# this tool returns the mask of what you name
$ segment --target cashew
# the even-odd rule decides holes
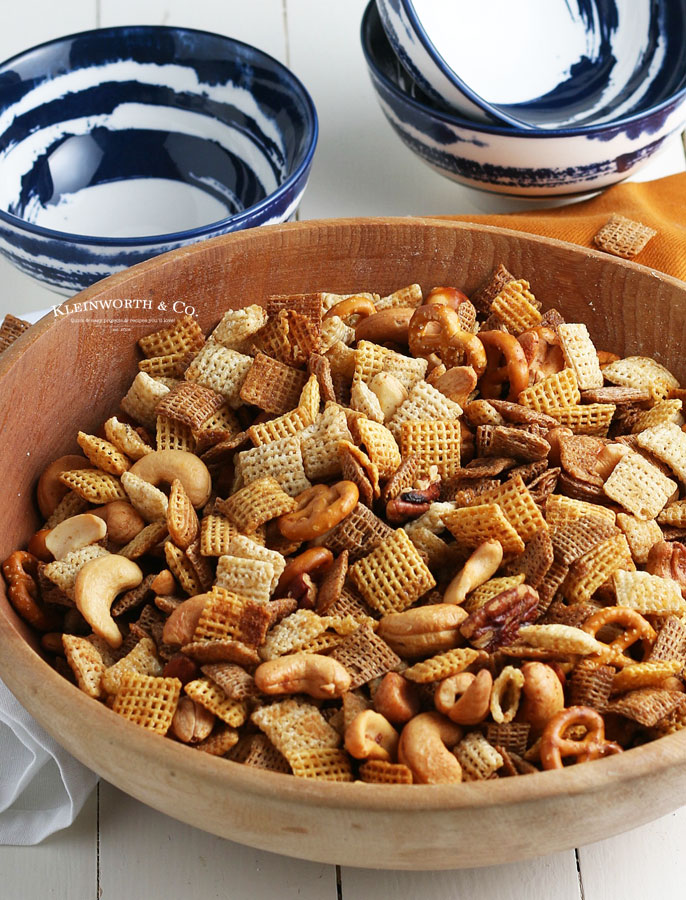
[[[523,698],[520,704],[518,718],[530,724],[532,734],[536,735],[542,732],[547,722],[558,712],[564,708],[564,694],[561,682],[553,668],[543,662],[533,661],[522,664],[522,673],[524,680],[522,688]]]
[[[373,697],[374,709],[392,723],[404,724],[419,712],[420,704],[417,687],[397,672],[389,672],[382,679]]]
[[[184,743],[197,743],[209,736],[215,721],[215,715],[189,697],[184,695],[180,698],[172,720],[170,729],[173,735],[180,741]]]
[[[462,737],[462,729],[448,719],[436,712],[425,712],[416,716],[406,724],[401,734],[398,749],[398,760],[411,768],[414,782],[424,784],[457,783],[462,782],[462,769],[457,759],[447,747],[454,746]]]
[[[67,471],[90,467],[90,462],[80,455],[71,454],[60,457],[48,465],[40,476],[37,487],[37,501],[42,515],[46,519],[51,516],[59,502],[70,489],[59,480],[60,474]]]
[[[502,562],[503,554],[502,546],[498,540],[488,540],[483,543],[474,551],[458,574],[452,579],[445,592],[443,598],[444,603],[462,604],[468,593],[485,583],[497,570]]]
[[[101,540],[107,535],[107,527],[105,521],[101,518],[89,513],[85,513],[68,518],[60,523],[48,533],[45,539],[45,546],[53,555],[56,560],[60,560],[69,553]]]
[[[76,607],[86,620],[95,634],[104,639],[113,648],[119,647],[124,639],[109,611],[115,598],[121,592],[138,586],[143,579],[143,573],[137,564],[126,558],[112,553],[92,560],[84,565],[79,572],[75,581],[74,596]]]
[[[347,751],[354,757],[358,759],[376,759],[391,761],[395,758],[399,739],[398,733],[384,716],[373,710],[364,710],[355,717],[345,731],[344,738],[344,744]]]
[[[384,417],[384,421],[388,421],[393,415],[402,402],[407,399],[408,393],[401,381],[395,376],[387,372],[380,372],[371,379],[369,387],[376,396],[379,402]]]
[[[460,624],[468,617],[468,613],[459,605],[443,603],[414,608],[398,613],[392,613],[385,616],[380,620],[376,633],[385,640],[395,652],[404,657],[411,658],[438,653],[455,647],[463,643],[459,630]]]
[[[448,716],[451,721],[464,725],[473,725],[483,721],[488,713],[493,682],[490,672],[486,669],[481,669],[477,675],[467,672],[460,672],[441,681],[434,695],[434,702],[437,710]]]
[[[176,479],[180,480],[193,506],[197,508],[206,505],[211,493],[211,477],[206,465],[195,454],[182,450],[160,450],[146,455],[131,466],[129,472],[156,486],[165,483],[170,484]]]
[[[108,538],[115,544],[123,546],[127,544],[142,531],[146,524],[144,519],[134,508],[131,503],[125,500],[115,500],[93,510],[92,514],[104,519],[107,526]]]
[[[351,676],[341,663],[324,655],[302,652],[298,652],[267,661],[258,666],[254,674],[255,683],[258,689],[267,695],[302,693],[320,699],[325,699],[342,696],[349,688],[351,683]]]
[[[169,616],[165,622],[162,634],[163,643],[173,646],[182,646],[191,642],[209,595],[204,593],[193,596],[179,605]]]
[[[169,569],[162,569],[156,576],[150,585],[150,589],[157,595],[170,595],[174,593],[177,588],[177,582]]]

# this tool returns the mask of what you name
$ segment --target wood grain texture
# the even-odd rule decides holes
[[[4,598],[0,597],[0,675],[32,714],[78,758],[138,799],[196,826],[251,845],[316,860],[362,866],[408,869],[472,867],[526,858],[588,842],[637,826],[678,806],[686,776],[686,733],[678,734],[627,753],[573,769],[487,783],[414,788],[304,783],[291,777],[251,771],[148,734],[96,704],[49,669],[24,642]],[[414,219],[301,223],[246,232],[180,250],[104,281],[78,296],[78,303],[126,297],[157,301],[175,298],[196,305],[202,327],[214,325],[225,307],[260,302],[270,293],[323,289],[345,292],[370,289],[386,292],[417,279],[425,288],[449,281],[471,292],[497,261],[530,280],[543,305],[556,304],[572,321],[584,318],[601,346],[628,353],[640,347],[658,356],[683,379],[686,371],[681,349],[686,339],[685,285],[641,268],[567,245],[490,228]],[[0,522],[0,555],[24,543],[36,525],[31,486],[43,462],[74,447],[71,436],[80,427],[90,431],[114,411],[135,370],[134,339],[151,330],[150,310],[128,310],[124,329],[112,328],[111,313],[90,309],[80,323],[70,316],[44,319],[0,359],[0,450],[9,461],[0,490],[3,507],[15,511]],[[412,810],[412,831],[407,828],[408,809]],[[20,395],[24,404],[7,402]],[[170,317],[160,313],[160,325]]]

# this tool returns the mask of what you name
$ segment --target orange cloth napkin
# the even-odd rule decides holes
[[[591,199],[557,208],[501,215],[455,216],[451,219],[514,229],[571,242],[596,249],[592,237],[607,221],[612,214],[616,213],[654,228],[658,232],[633,261],[686,281],[686,173],[680,173],[649,182],[639,183],[625,183],[613,186]]]

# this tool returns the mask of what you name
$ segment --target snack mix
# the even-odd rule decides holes
[[[500,266],[470,298],[454,287],[436,287],[425,295],[416,283],[383,297],[373,293],[281,295],[227,314],[207,337],[190,316],[140,340],[140,369],[117,410],[96,434],[78,432],[80,452],[56,459],[42,472],[36,491],[44,526],[1,565],[12,605],[41,636],[42,648],[56,669],[94,699],[142,728],[236,763],[307,778],[387,784],[452,783],[521,775],[596,760],[671,733],[686,726],[686,498],[686,438],[679,381],[656,360],[639,356],[622,358],[594,345],[585,324],[567,323],[555,308],[543,312],[529,284]],[[5,331],[21,334],[17,319]]]

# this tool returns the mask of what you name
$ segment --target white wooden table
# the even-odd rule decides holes
[[[359,900],[387,896],[400,900],[599,900],[681,900],[686,893],[686,807],[647,826],[592,845],[532,861],[486,869],[416,873],[366,870],[302,862],[233,844],[167,818],[102,782],[73,826],[33,848],[0,847],[0,900],[159,900],[182,897],[266,900],[277,896],[286,900]],[[92,27],[135,23],[185,25],[228,34],[258,46],[289,65],[308,87],[318,108],[321,131],[311,181],[300,210],[300,218],[367,215],[458,214],[511,211],[548,203],[499,197],[453,185],[417,161],[397,140],[377,106],[359,46],[359,25],[366,0],[165,0],[24,0],[6,11],[4,1],[0,45],[1,59],[43,40]],[[20,314],[50,307],[57,299],[0,260],[0,311]],[[677,137],[638,175],[642,181],[686,169],[682,141]]]

